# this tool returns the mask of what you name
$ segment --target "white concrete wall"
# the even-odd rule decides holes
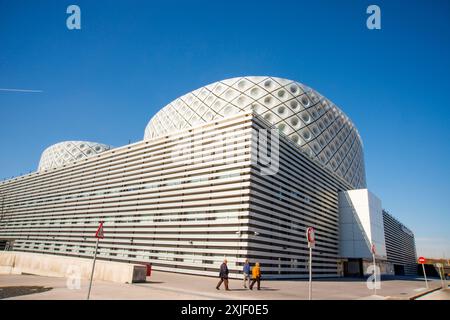
[[[19,274],[26,273],[44,276],[61,277],[68,277],[75,273],[80,274],[81,279],[89,279],[92,268],[92,260],[90,259],[69,257],[45,254],[9,251],[0,252],[0,274]],[[146,280],[146,266],[124,263],[97,260],[93,279],[123,283],[141,282]]]
[[[386,259],[386,251],[381,200],[367,189],[360,189],[339,192],[339,216],[340,238],[340,256],[347,258],[371,258],[371,244],[374,243],[376,248],[376,257],[380,259]]]

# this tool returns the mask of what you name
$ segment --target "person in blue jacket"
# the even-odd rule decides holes
[[[247,258],[243,266],[243,272],[244,288],[247,288],[247,284],[246,286],[247,280],[250,287],[251,276],[250,278],[250,264]]]

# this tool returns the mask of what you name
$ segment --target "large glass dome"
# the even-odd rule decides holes
[[[170,103],[159,111],[149,122],[145,130],[144,139],[150,139],[221,118],[243,111],[247,112],[253,111],[263,117],[302,148],[309,156],[331,170],[344,179],[355,188],[362,188],[366,187],[362,141],[356,128],[351,121],[337,106],[314,90],[300,83],[290,80],[273,77],[250,76],[234,78],[216,82],[186,94]]]
[[[94,142],[82,141],[65,141],[53,145],[49,147],[42,153],[38,169],[38,171],[48,170],[47,169],[60,167],[66,164],[69,164],[81,159],[83,159],[108,150],[111,148],[110,146]]]

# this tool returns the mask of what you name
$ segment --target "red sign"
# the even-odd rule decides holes
[[[314,229],[313,227],[308,227],[306,233],[308,243],[313,244],[314,244],[315,240]]]
[[[423,257],[419,257],[418,262],[421,264],[425,264],[426,263],[426,259]]]
[[[372,254],[376,254],[376,249],[375,244],[372,244],[371,249]]]
[[[100,224],[96,232],[95,237],[99,239],[103,239],[104,238],[103,223],[104,222],[100,222]]]

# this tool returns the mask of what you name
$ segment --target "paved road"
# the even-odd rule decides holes
[[[240,280],[230,280],[231,291],[217,290],[215,288],[217,282],[216,278],[153,271],[152,275],[146,283],[130,284],[122,284],[100,281],[94,281],[90,299],[179,299],[183,300],[190,299],[276,299],[291,300],[308,299],[308,282],[287,280],[263,281],[261,291],[244,289]],[[423,279],[399,278],[382,281],[382,287],[377,292],[377,296],[373,296],[373,291],[368,289],[364,279],[340,279],[316,280],[313,284],[313,298],[330,300],[343,299],[406,299],[425,290]],[[14,297],[10,299],[86,299],[88,280],[82,280],[80,289],[68,289],[67,284],[67,279],[29,275],[0,275],[0,287],[19,286],[36,286],[51,287],[52,289],[44,292]],[[436,287],[440,285],[440,281],[430,281],[430,287]]]

